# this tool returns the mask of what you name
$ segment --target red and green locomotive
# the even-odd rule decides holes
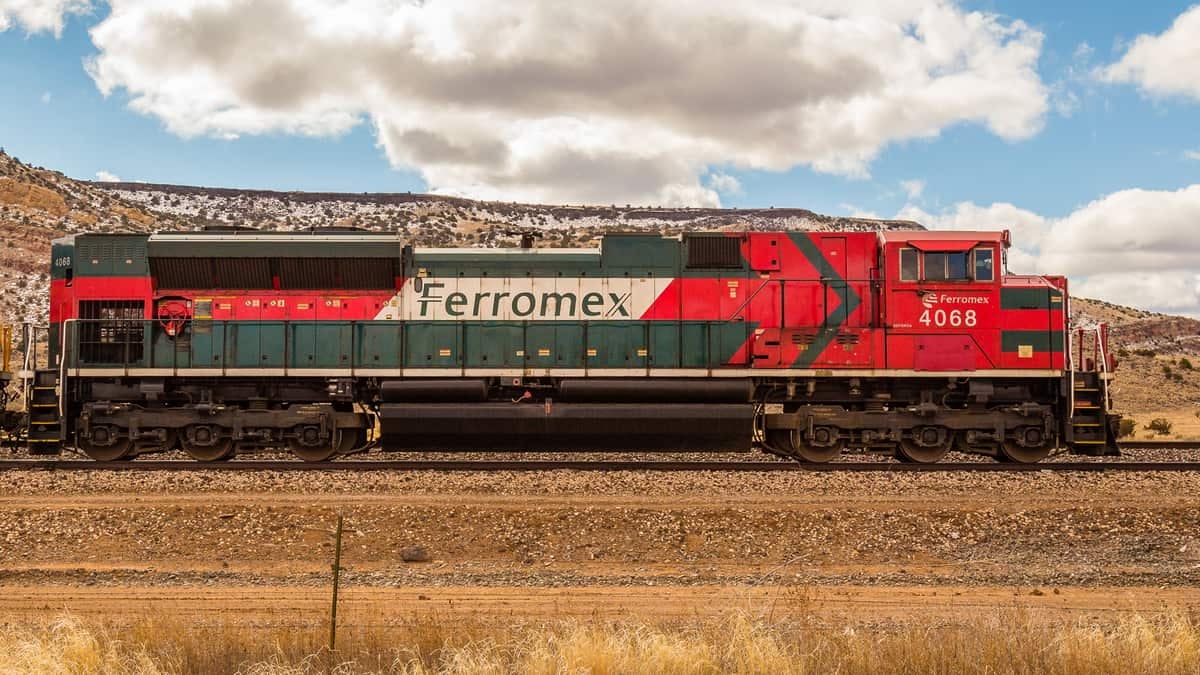
[[[232,230],[150,234],[81,234],[54,242],[50,301],[52,369],[38,374],[34,393],[46,392],[31,418],[30,448],[48,453],[73,445],[94,458],[110,460],[179,447],[198,460],[224,460],[238,453],[284,448],[311,462],[376,447],[386,450],[595,449],[763,450],[806,461],[829,461],[848,447],[892,453],[908,461],[933,462],[953,448],[1020,462],[1038,461],[1059,447],[1092,454],[1115,452],[1107,382],[1113,366],[1102,329],[1082,341],[1069,330],[1067,283],[1062,277],[1008,275],[1001,272],[1009,235],[997,232],[883,232],[699,233],[673,237],[609,233],[600,248],[435,249],[410,247],[396,234],[351,231],[273,232]]]

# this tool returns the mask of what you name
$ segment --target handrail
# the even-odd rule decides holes
[[[11,363],[12,331],[11,327],[0,323],[0,372],[9,372]]]

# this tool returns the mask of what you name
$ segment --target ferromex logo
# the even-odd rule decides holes
[[[934,292],[928,292],[921,297],[921,303],[927,309],[932,309],[938,305],[971,306],[990,305],[990,298],[987,296],[976,296],[956,295]]]
[[[672,280],[668,278],[585,277],[509,278],[487,277],[418,277],[409,281],[402,292],[378,313],[376,319],[439,320],[631,320],[640,318]]]

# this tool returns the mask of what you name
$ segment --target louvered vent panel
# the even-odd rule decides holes
[[[212,263],[212,258],[151,258],[150,263],[151,272],[156,287],[160,289],[178,289],[201,290],[213,288]]]
[[[219,289],[242,290],[252,290],[273,289],[273,283],[269,258],[229,258],[219,257],[213,259],[213,275],[214,279],[213,288]]]
[[[386,258],[344,258],[338,260],[340,287],[344,289],[369,290],[380,290],[391,289],[395,287],[395,274],[393,260]]]
[[[737,237],[713,236],[692,236],[687,238],[687,268],[738,268],[742,266],[741,245],[741,239]]]
[[[277,258],[281,289],[290,290],[326,290],[338,288],[337,283],[337,260],[329,258]]]

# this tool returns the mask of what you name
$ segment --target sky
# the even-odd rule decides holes
[[[826,214],[909,218],[938,229],[1012,229],[1012,271],[1070,275],[1075,294],[1200,318],[1200,6],[1181,2],[982,0],[754,0],[727,2],[609,0],[602,2],[431,0],[0,0],[0,145],[17,158],[79,178],[288,190],[438,193],[527,202],[806,208]]]

